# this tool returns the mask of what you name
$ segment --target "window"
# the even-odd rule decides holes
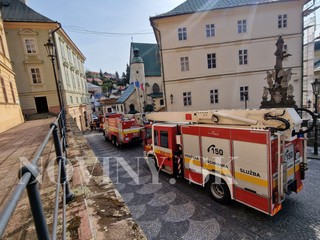
[[[41,78],[40,72],[39,68],[31,68],[31,74],[32,80],[34,84],[38,84],[42,83]]]
[[[207,57],[208,69],[215,68],[216,68],[216,54],[214,53],[210,54],[207,54]]]
[[[164,106],[164,100],[162,98],[160,101],[160,106]]]
[[[2,36],[0,36],[0,54],[4,56],[5,56],[5,49],[4,48]]]
[[[286,28],[287,26],[287,14],[282,14],[284,15],[278,15],[278,28]]]
[[[218,89],[212,89],[214,90],[210,90],[210,103],[213,104],[220,102],[218,100]]]
[[[188,57],[182,57],[180,58],[181,66],[181,71],[189,71],[189,62]]]
[[[153,88],[153,93],[159,93],[160,92],[160,88],[158,84],[156,83],[154,84],[153,85],[152,90]]]
[[[36,47],[35,40],[33,39],[25,39],[25,44],[27,53],[30,54],[35,54],[36,52]]]
[[[247,26],[247,21],[245,20],[238,20],[237,27],[238,25],[238,33],[246,33],[247,31],[246,32]]]
[[[73,102],[73,98],[74,97],[70,96],[70,101],[71,105]]]
[[[244,65],[248,63],[248,54],[246,49],[244,50],[239,50],[239,63],[240,65]]]
[[[15,94],[14,96],[14,91],[13,86],[11,81],[10,83],[10,87],[13,100],[14,105],[16,103]]]
[[[8,99],[5,85],[4,80],[1,76],[1,86],[3,94],[5,104],[6,103],[8,103]]]
[[[183,96],[184,106],[188,106],[192,105],[191,96],[191,92],[183,92]]]
[[[164,148],[168,148],[169,147],[168,142],[168,132],[166,131],[160,131],[160,146]]]
[[[183,28],[178,28],[178,37],[179,41],[186,40],[187,40],[187,32],[186,27],[181,27]]]
[[[158,131],[156,130],[154,130],[154,144],[157,145],[158,145]]]
[[[77,96],[76,99],[76,103],[79,103],[79,100]]]
[[[250,100],[249,99],[249,93],[248,86],[241,86],[240,89],[240,101]]]
[[[206,37],[214,37],[215,35],[215,25],[213,24],[207,24],[206,27]]]

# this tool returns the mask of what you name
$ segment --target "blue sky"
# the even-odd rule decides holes
[[[63,28],[81,51],[86,56],[85,68],[95,72],[100,70],[112,73],[118,71],[120,76],[125,71],[127,62],[129,64],[129,50],[131,41],[135,42],[156,43],[155,37],[149,21],[149,17],[170,11],[177,6],[186,0],[96,0],[92,1],[78,0],[56,0],[52,1],[36,0],[26,0],[28,6],[43,15],[53,20],[61,23]]]

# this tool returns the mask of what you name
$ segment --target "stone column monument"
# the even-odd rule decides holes
[[[293,86],[290,82],[291,78],[293,74],[291,68],[285,69],[282,66],[282,61],[292,55],[283,51],[284,40],[281,35],[277,40],[276,44],[276,50],[274,54],[276,57],[276,63],[274,67],[274,70],[265,72],[267,74],[266,78],[268,86],[265,86],[263,90],[262,100],[260,108],[275,108],[290,107],[297,108],[296,103],[294,100],[293,92],[294,90]]]

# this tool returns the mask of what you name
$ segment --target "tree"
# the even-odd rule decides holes
[[[116,77],[116,81],[119,81],[120,79],[119,74],[116,70],[115,75]]]
[[[101,80],[103,80],[104,77],[101,69],[100,68],[100,72],[99,75]]]
[[[127,63],[126,68],[126,79],[125,84],[129,84],[130,80],[130,67]]]

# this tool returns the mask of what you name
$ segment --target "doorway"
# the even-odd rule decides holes
[[[46,113],[50,112],[48,110],[48,106],[46,97],[35,97],[35,101],[37,110],[37,113]]]

